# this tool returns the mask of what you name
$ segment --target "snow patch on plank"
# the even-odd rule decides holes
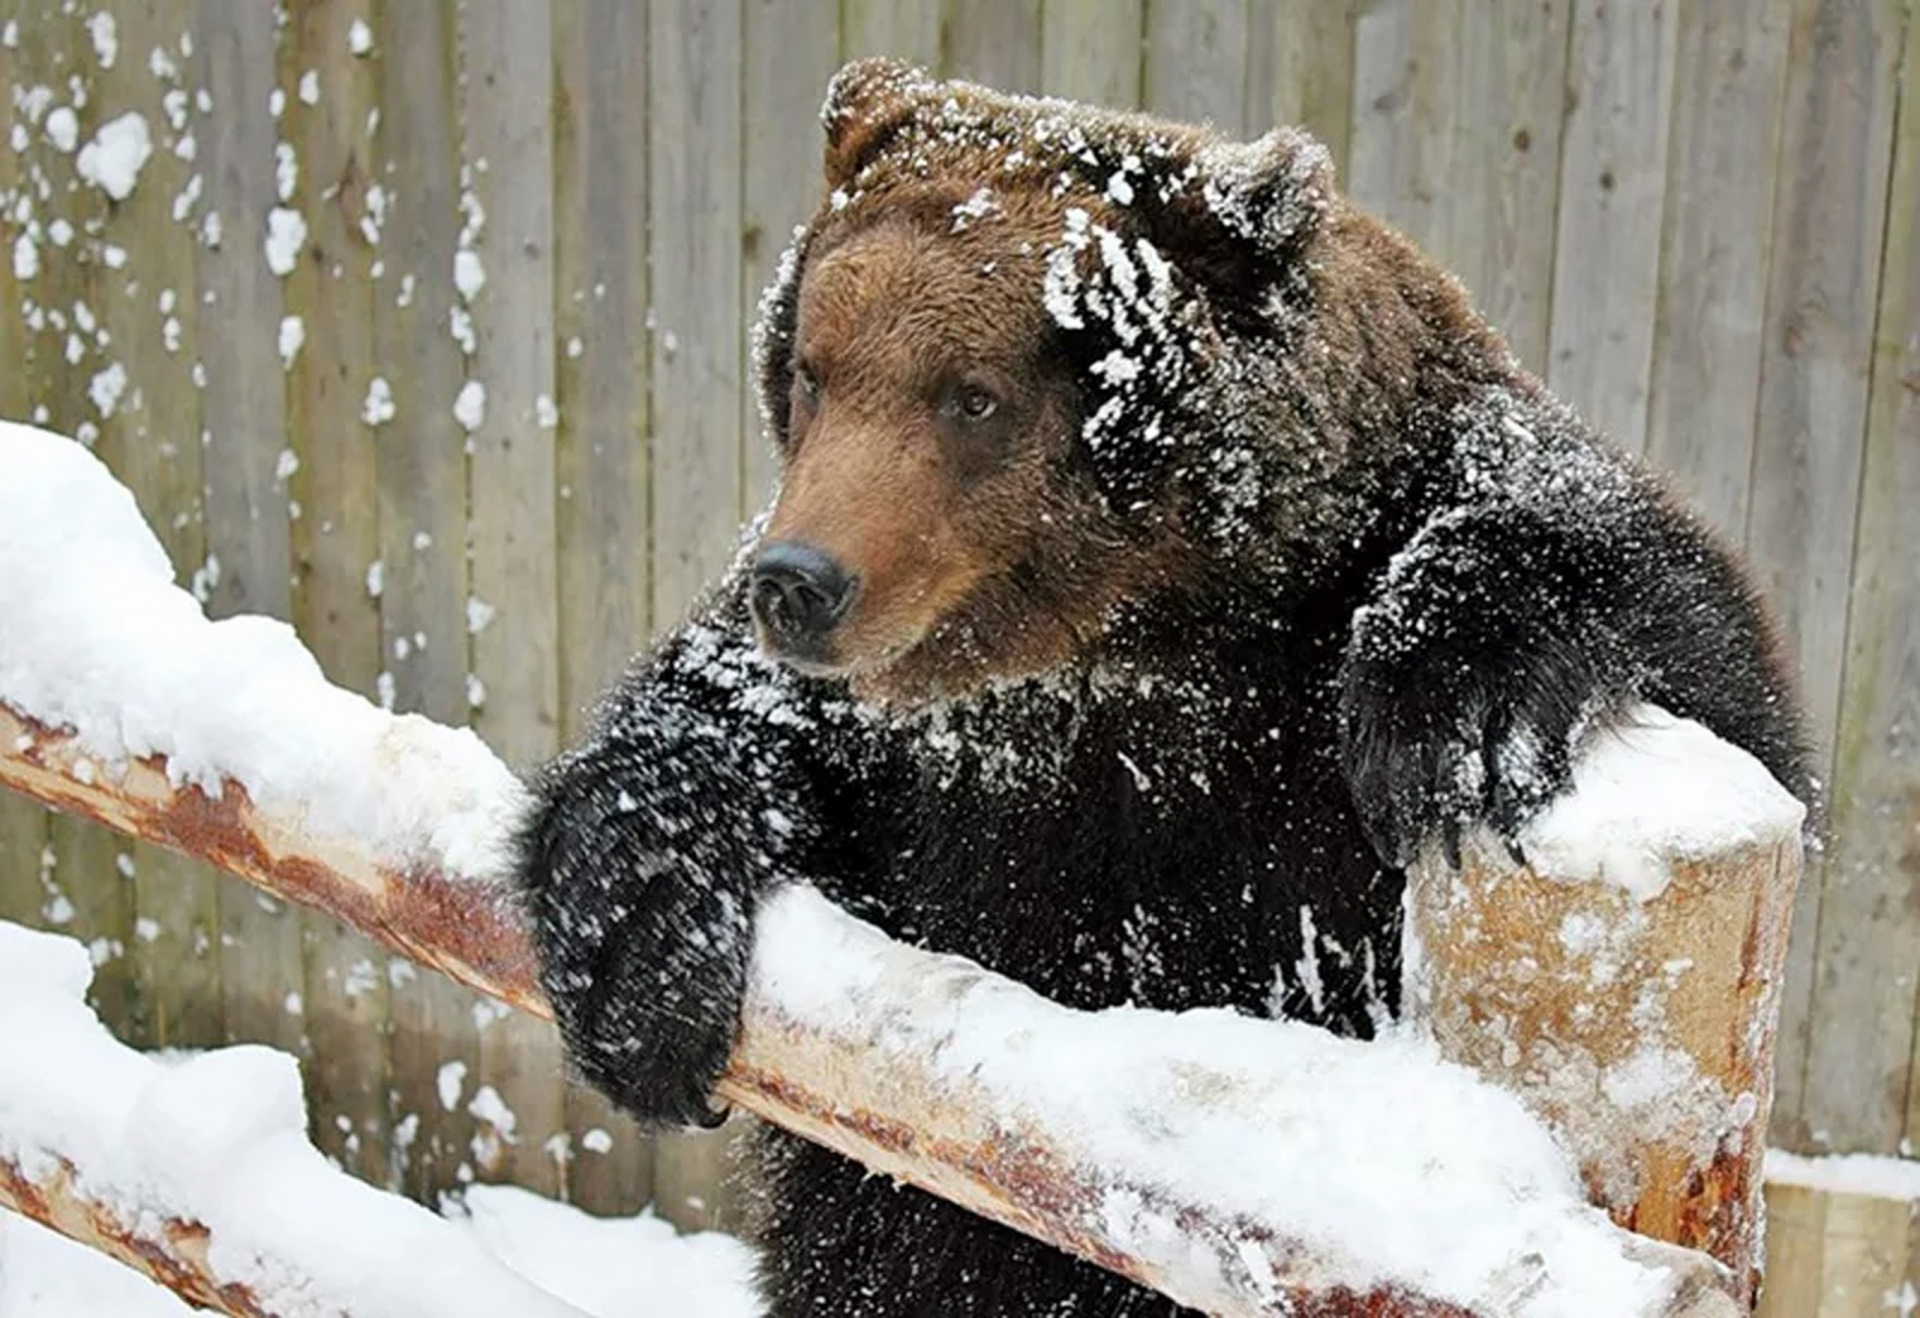
[[[1861,1154],[1807,1157],[1775,1149],[1766,1154],[1765,1175],[1768,1184],[1801,1187],[1838,1195],[1893,1200],[1920,1205],[1920,1161],[1884,1156]]]

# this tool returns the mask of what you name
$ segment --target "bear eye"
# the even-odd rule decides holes
[[[820,382],[812,370],[806,364],[796,364],[793,378],[803,400],[810,409],[817,409],[820,400],[822,389]]]
[[[964,384],[957,389],[953,403],[957,415],[970,422],[982,422],[993,416],[999,408],[999,400],[988,390],[978,385]]]

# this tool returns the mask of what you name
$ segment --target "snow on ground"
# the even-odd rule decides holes
[[[80,1191],[130,1224],[178,1215],[211,1228],[210,1264],[223,1282],[241,1282],[286,1318],[351,1311],[358,1318],[569,1318],[658,1314],[705,1318],[746,1318],[755,1313],[746,1248],[724,1236],[679,1237],[657,1218],[595,1221],[577,1210],[508,1188],[470,1187],[466,1218],[444,1219],[404,1199],[366,1186],[333,1167],[309,1144],[296,1062],[284,1053],[248,1045],[165,1059],[138,1053],[114,1041],[83,1002],[92,971],[86,950],[73,940],[0,923],[0,1153],[34,1177],[49,1172],[55,1152],[73,1164]],[[99,1255],[53,1238],[23,1219],[0,1215],[0,1318],[175,1317],[186,1307]]]
[[[167,755],[172,778],[218,792],[223,775],[237,780],[262,807],[298,802],[316,834],[364,839],[396,871],[433,863],[450,875],[482,876],[497,869],[497,846],[520,801],[521,784],[475,734],[414,716],[393,717],[368,700],[331,685],[287,623],[248,614],[210,624],[193,595],[174,586],[172,565],[128,492],[93,454],[68,438],[18,423],[0,424],[0,615],[0,700],[48,725],[73,727],[84,746],[109,765],[153,753]]]

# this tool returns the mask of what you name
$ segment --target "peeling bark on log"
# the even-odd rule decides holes
[[[1089,1168],[1077,1166],[1038,1129],[1012,1141],[991,1116],[966,1108],[966,1097],[907,1057],[869,1066],[877,1040],[859,1023],[826,1029],[749,998],[734,1064],[720,1086],[723,1098],[772,1122],[979,1213],[1227,1318],[1282,1314],[1448,1317],[1523,1311],[1482,1305],[1473,1310],[1385,1287],[1362,1294],[1321,1282],[1313,1251],[1268,1223],[1225,1220],[1211,1204],[1183,1202],[1176,1190],[1151,1185],[1129,1186],[1179,1227],[1194,1257],[1212,1258],[1234,1293],[1222,1300],[1219,1275],[1205,1293],[1133,1254],[1086,1209],[1101,1194]],[[0,703],[0,783],[52,807],[92,818],[122,831],[211,861],[275,894],[329,911],[406,955],[526,1011],[547,1014],[515,905],[494,888],[429,872],[397,873],[355,837],[311,837],[301,817],[275,817],[256,808],[242,787],[229,780],[216,800],[192,785],[175,789],[156,759],[107,769],[90,761],[68,732],[41,725]],[[1614,1242],[1619,1256],[1670,1272],[1660,1302],[1631,1313],[1704,1318],[1734,1314],[1723,1271],[1704,1256],[1624,1233]],[[1553,1287],[1551,1259],[1514,1260],[1525,1301]],[[56,1212],[53,1224],[122,1258],[127,1255],[78,1216]]]
[[[30,1176],[15,1161],[0,1156],[0,1205],[40,1222],[140,1272],[198,1307],[237,1318],[275,1318],[244,1286],[219,1283],[208,1261],[209,1233],[203,1225],[173,1218],[135,1228],[77,1190],[73,1166],[64,1162],[37,1176]]]
[[[1409,1011],[1427,1022],[1443,1055],[1520,1095],[1577,1158],[1591,1198],[1628,1229],[1712,1254],[1739,1280],[1740,1299],[1751,1307],[1761,1282],[1765,1137],[1772,1097],[1774,1048],[1788,931],[1803,855],[1797,815],[1788,799],[1777,831],[1701,859],[1664,854],[1665,888],[1645,901],[1617,883],[1546,878],[1492,846],[1469,847],[1460,873],[1429,855],[1409,876]],[[1754,763],[1758,790],[1784,792]]]

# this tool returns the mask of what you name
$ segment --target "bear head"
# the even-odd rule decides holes
[[[1257,524],[1274,483],[1305,479],[1327,462],[1324,444],[1276,452],[1270,415],[1289,392],[1268,378],[1298,347],[1315,291],[1313,249],[1333,199],[1328,153],[1302,132],[1283,128],[1247,145],[1145,116],[998,93],[883,59],[852,63],[833,80],[824,108],[826,200],[794,241],[763,301],[755,351],[765,426],[781,457],[781,487],[757,547],[749,593],[763,649],[805,671],[845,676],[863,698],[912,704],[1055,669],[1105,645],[1123,614],[1205,576],[1211,558],[1261,534]]]

